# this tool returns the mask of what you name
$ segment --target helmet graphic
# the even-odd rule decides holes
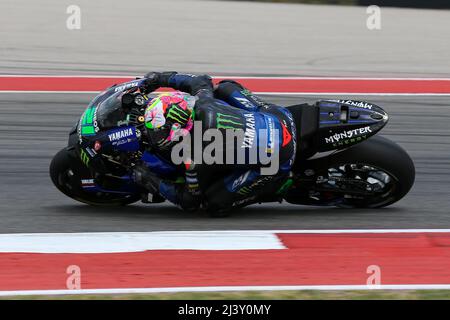
[[[168,148],[178,141],[178,137],[181,136],[187,135],[192,128],[193,125],[192,114],[193,107],[195,103],[195,98],[187,94],[177,91],[175,92],[161,94],[150,101],[145,111],[145,123],[150,143],[161,148]]]

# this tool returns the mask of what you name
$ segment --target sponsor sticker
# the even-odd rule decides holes
[[[330,143],[335,143],[345,139],[351,139],[351,138],[360,136],[367,133],[372,133],[371,127],[367,126],[366,127],[350,130],[338,133],[335,133],[335,134],[328,137],[325,137],[325,143],[329,144]]]
[[[247,171],[247,172],[240,176],[234,181],[232,185],[232,189],[233,191],[237,189],[240,186],[246,182],[248,177],[250,173],[250,171]]]
[[[256,136],[255,121],[255,115],[252,113],[245,113],[244,115],[245,119],[245,123],[246,127],[244,133],[244,139],[241,148],[249,148],[253,146],[254,140]]]
[[[357,107],[366,109],[371,110],[372,110],[373,105],[369,103],[361,101],[347,100],[334,100],[336,101],[343,104],[351,105]]]
[[[113,90],[116,92],[123,91],[139,85],[139,81],[135,81],[133,82],[127,83],[123,85],[118,86]]]
[[[118,141],[119,140],[133,136],[133,132],[132,128],[128,128],[126,129],[118,130],[118,131],[108,134],[108,139],[109,137],[110,142]]]

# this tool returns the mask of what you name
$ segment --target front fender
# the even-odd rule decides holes
[[[77,120],[77,122],[72,128],[69,133],[68,143],[68,147],[74,147],[79,142],[78,129],[79,122]]]

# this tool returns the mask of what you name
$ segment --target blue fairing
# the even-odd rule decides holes
[[[138,191],[137,187],[134,183],[132,177],[128,175],[125,175],[121,177],[117,177],[122,180],[123,180],[123,183],[120,188],[112,190],[110,189],[106,189],[102,187],[95,183],[93,178],[89,180],[88,179],[89,183],[83,183],[83,181],[88,181],[86,180],[82,180],[82,182],[81,186],[85,191],[94,193],[101,192],[105,193],[124,194],[130,194],[130,195],[138,193]]]
[[[175,174],[177,172],[177,168],[173,165],[166,161],[158,157],[158,156],[147,151],[146,150],[143,154],[141,159],[144,161],[151,170],[151,171],[160,176],[166,176]]]

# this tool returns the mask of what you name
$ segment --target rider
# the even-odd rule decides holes
[[[158,178],[144,165],[135,167],[135,180],[152,192],[159,194],[168,200],[186,210],[195,210],[202,206],[211,212],[220,213],[232,208],[268,200],[279,200],[281,193],[291,185],[290,172],[296,153],[296,127],[291,113],[288,109],[265,102],[238,83],[231,80],[221,81],[215,88],[210,77],[206,75],[198,76],[173,72],[151,72],[146,75],[146,93],[151,92],[160,87],[168,87],[185,92],[187,96],[177,92],[159,95],[148,103],[145,113],[145,121],[149,143],[156,149],[158,154],[167,159],[170,152],[179,141],[176,137],[190,135],[192,145],[200,140],[203,148],[207,146],[201,137],[194,137],[199,131],[202,135],[209,129],[216,129],[224,133],[229,130],[237,131],[241,130],[243,134],[237,149],[233,148],[233,161],[238,158],[237,152],[243,149],[245,154],[240,163],[230,166],[204,163],[188,158],[184,160],[185,182],[180,184]],[[260,157],[250,159],[250,151],[264,147],[266,155],[278,156],[274,173],[264,174],[263,169],[268,167],[267,160],[264,164]],[[230,143],[224,140],[223,153],[230,149]],[[195,126],[202,126],[200,131],[195,130]]]

